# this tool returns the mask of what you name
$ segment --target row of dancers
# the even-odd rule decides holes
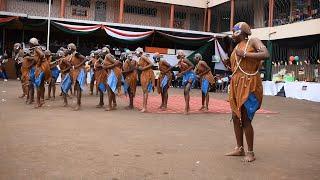
[[[147,57],[142,48],[138,48],[133,52],[127,50],[124,54],[123,61],[118,60],[115,56],[111,54],[108,46],[102,48],[91,52],[90,56],[84,56],[77,52],[77,48],[74,43],[70,43],[66,48],[62,47],[55,53],[43,49],[36,38],[31,38],[29,42],[30,49],[23,49],[20,43],[14,44],[15,60],[22,62],[21,73],[21,81],[23,93],[21,97],[26,97],[27,104],[32,104],[34,101],[34,92],[36,92],[36,100],[35,107],[39,109],[45,102],[44,98],[45,94],[45,84],[48,83],[48,99],[55,99],[56,89],[56,82],[61,72],[61,93],[63,97],[63,106],[68,106],[68,91],[73,92],[77,100],[74,110],[80,110],[82,94],[86,84],[86,76],[88,71],[90,75],[90,92],[91,96],[95,85],[99,99],[99,104],[95,107],[100,108],[104,107],[104,94],[107,93],[108,99],[107,111],[113,110],[117,109],[116,96],[123,89],[125,94],[129,96],[129,105],[126,109],[134,109],[133,103],[136,92],[137,83],[139,78],[141,84],[143,95],[143,106],[141,112],[147,112],[148,94],[156,89],[161,96],[161,102],[160,109],[166,110],[168,105],[168,91],[172,78],[172,69],[177,66],[180,70],[176,76],[181,77],[184,88],[185,108],[184,113],[188,115],[190,108],[189,104],[190,98],[190,90],[197,79],[201,82],[202,104],[201,110],[207,111],[209,100],[209,88],[215,84],[215,79],[208,64],[202,58],[201,54],[196,54],[194,58],[195,65],[187,59],[185,54],[181,49],[177,53],[178,64],[172,67],[159,53],[155,53],[153,57],[153,61]],[[155,76],[152,68],[158,62],[160,73],[157,86],[155,82]],[[140,73],[140,78],[137,77]]]

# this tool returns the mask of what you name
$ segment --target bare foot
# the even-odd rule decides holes
[[[164,105],[161,109],[162,111],[166,111],[167,109],[166,105],[165,107]]]
[[[23,95],[19,96],[19,98],[24,98],[25,96],[25,94],[21,94]]]
[[[102,108],[103,106],[103,104],[100,104],[96,105],[96,108]]]
[[[90,91],[89,95],[93,95],[93,91]]]
[[[252,162],[256,160],[255,156],[253,151],[248,151],[246,154],[246,155],[243,159],[244,162]]]
[[[27,104],[29,104],[29,105],[33,103],[35,101],[28,101]]]
[[[63,107],[67,107],[68,105],[68,103],[63,103]]]
[[[225,156],[244,156],[245,154],[243,147],[237,147],[234,149],[235,150],[225,154]]]
[[[206,107],[202,110],[205,112],[208,112],[209,111],[208,107]]]
[[[111,111],[112,110],[109,106],[107,107],[106,107],[105,111]]]
[[[185,110],[184,113],[184,115],[189,115],[189,111],[187,110]]]
[[[72,110],[76,111],[80,110],[80,105],[76,105],[76,107]]]
[[[144,108],[139,112],[144,113],[148,111]]]
[[[38,104],[35,104],[34,108],[36,108],[36,109],[41,107],[41,103],[36,103]]]
[[[124,108],[127,110],[131,110],[135,107],[131,106],[128,106]]]
[[[199,110],[199,111],[203,111],[205,108],[205,106],[202,106]]]
[[[40,107],[44,105],[45,104],[44,100],[42,100],[39,105],[40,105]]]

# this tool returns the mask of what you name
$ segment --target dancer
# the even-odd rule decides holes
[[[137,82],[138,77],[137,70],[138,65],[137,61],[133,60],[133,56],[131,52],[128,52],[126,61],[124,62],[123,67],[123,72],[122,72],[125,78],[124,86],[125,92],[126,93],[128,93],[129,97],[129,106],[125,109],[129,109],[129,110],[134,108],[133,101],[134,97],[135,97]]]
[[[70,62],[72,66],[71,72],[70,72],[74,90],[74,92],[77,98],[77,103],[74,109],[76,111],[78,111],[80,109],[81,105],[81,101],[82,91],[84,90],[86,82],[86,75],[84,65],[86,61],[86,58],[82,55],[76,51],[77,49],[74,43],[70,43],[67,47],[68,51],[68,54],[70,54]]]
[[[160,74],[158,78],[157,89],[159,94],[161,94],[161,104],[159,108],[163,110],[165,110],[167,109],[168,97],[168,90],[170,86],[172,79],[172,73],[171,71],[172,67],[165,59],[161,59],[161,57],[159,53],[157,51],[154,56],[154,61],[159,64],[159,66]]]
[[[154,91],[155,80],[155,76],[153,71],[152,68],[153,64],[148,58],[148,57],[143,54],[143,49],[139,47],[138,49],[137,47],[135,54],[139,57],[138,68],[141,71],[140,80],[143,92],[143,107],[141,111],[142,112],[147,112],[147,108],[148,94],[149,92]]]
[[[35,76],[34,80],[34,84],[36,88],[37,95],[35,108],[37,108],[41,107],[44,103],[44,97],[45,89],[44,84],[45,86],[45,80],[46,82],[50,81],[51,75],[50,67],[48,62],[46,61],[44,52],[43,51],[39,45],[38,40],[35,38],[31,38],[29,42],[31,50],[36,64],[35,66],[35,70],[34,74]]]
[[[196,76],[194,72],[193,73],[194,65],[185,57],[185,53],[181,50],[179,50],[177,54],[177,59],[179,60],[178,65],[179,69],[180,67],[180,71],[177,75],[177,77],[179,77],[183,76],[182,85],[183,83],[184,89],[185,107],[184,114],[188,115],[190,108],[189,102],[190,100],[190,90],[193,85],[195,81]]]
[[[109,106],[105,109],[106,111],[115,110],[117,106],[116,101],[115,93],[118,88],[119,77],[121,74],[121,70],[120,66],[121,66],[120,62],[114,58],[114,57],[110,52],[108,48],[104,47],[102,50],[103,54],[105,54],[104,62],[103,63],[103,67],[107,72],[108,76],[107,78],[107,82],[108,102]]]
[[[88,64],[90,67],[89,74],[90,72],[90,95],[93,95],[93,91],[95,82],[95,74],[94,65],[98,59],[98,54],[97,56],[96,51],[91,51],[90,55],[90,59],[88,63]],[[96,95],[98,95],[98,89],[96,89]]]
[[[100,49],[94,52],[94,60],[92,61],[94,69],[94,75],[96,83],[96,89],[98,90],[99,96],[99,104],[95,106],[98,108],[102,108],[104,105],[104,94],[106,90],[107,75],[108,75],[106,70],[103,69],[103,64],[102,64],[104,60],[104,55],[103,55],[101,50]]]
[[[253,151],[253,147],[254,131],[251,123],[255,113],[261,106],[263,94],[262,81],[260,77],[259,69],[261,60],[268,58],[269,56],[268,50],[260,40],[256,38],[247,38],[252,34],[248,24],[244,22],[238,22],[233,29],[233,39],[238,43],[231,56],[229,62],[227,62],[231,68],[233,73],[231,79],[229,100],[232,111],[232,116],[237,145],[234,151],[226,154],[228,156],[245,156],[244,161],[251,162],[255,160],[255,155]],[[243,146],[243,132],[245,135],[248,147],[246,155]]]
[[[60,57],[58,61],[59,62],[59,66],[61,73],[61,84],[60,82],[61,87],[61,91],[63,98],[64,101],[63,104],[64,107],[68,106],[68,102],[67,98],[68,94],[68,91],[72,89],[71,87],[72,85],[72,81],[70,73],[72,67],[71,60],[72,56],[71,54],[67,54],[67,51],[64,49],[60,49],[63,51],[60,51]]]
[[[195,72],[200,80],[201,85],[202,97],[202,106],[200,109],[200,111],[205,110],[203,111],[208,111],[209,98],[209,94],[208,92],[210,88],[210,87],[214,86],[215,82],[215,78],[212,74],[211,69],[203,59],[201,54],[197,53],[194,58],[195,61],[197,65],[196,64]]]
[[[60,50],[58,50],[56,54],[53,56],[49,56],[50,52],[48,49],[46,52],[45,50],[45,55],[49,64],[50,64],[51,76],[51,81],[49,82],[48,89],[48,96],[47,98],[48,100],[51,99],[51,90],[52,92],[52,96],[53,100],[55,100],[56,88],[56,83],[58,76],[59,78],[60,71],[57,66],[58,64],[59,59],[63,57],[62,56],[63,52]]]

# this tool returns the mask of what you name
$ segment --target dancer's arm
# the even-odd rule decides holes
[[[141,59],[142,57],[144,61],[145,60],[148,64],[147,66],[143,67],[140,68],[141,71],[144,71],[152,67],[153,65],[153,63],[146,57],[142,56]]]
[[[187,59],[184,59],[184,63],[185,61],[189,66],[186,70],[181,72],[182,75],[189,71],[190,71],[194,69],[194,65]]]
[[[256,52],[246,52],[242,50],[238,49],[236,51],[236,55],[237,55],[244,58],[246,57],[254,59],[263,60],[269,58],[269,53],[267,49],[261,41],[257,38],[254,38],[250,39],[250,44],[255,48]]]

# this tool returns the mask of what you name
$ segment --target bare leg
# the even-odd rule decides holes
[[[145,112],[147,111],[147,102],[148,96],[148,92],[146,89],[146,92],[143,92],[143,108],[140,112],[144,113]]]
[[[254,131],[251,122],[247,116],[244,105],[241,110],[242,110],[243,127],[244,133],[245,134],[248,148],[248,151],[245,158],[244,157],[244,161],[249,162],[251,162],[255,160],[255,156],[253,151],[254,133]]]
[[[52,80],[52,84],[50,85],[52,85],[53,99],[55,99],[56,87],[55,82],[56,84],[56,80]]]
[[[32,104],[34,101],[34,86],[32,82],[30,82],[29,85],[29,94],[28,92],[29,96],[29,100],[28,104]]]
[[[107,106],[105,110],[108,111],[110,111],[112,108],[112,99],[113,101],[112,97],[112,93],[113,93],[110,87],[107,85],[107,89],[108,99],[108,108]]]
[[[40,102],[41,96],[41,92],[40,87],[38,88],[36,88],[36,103],[34,107],[37,108],[38,108],[42,105],[40,105],[41,103]]]
[[[94,80],[91,80],[90,83],[90,95],[93,95],[94,84]]]
[[[209,102],[209,93],[208,91],[205,97],[205,111],[208,111],[210,109],[208,108]]]
[[[67,95],[66,93],[62,93],[63,95],[63,101],[64,99],[63,107],[64,107],[68,106]]]
[[[51,99],[51,95],[52,85],[52,81],[51,81],[48,86],[48,95],[46,99],[47,100]]]
[[[75,93],[77,97],[77,104],[75,108],[73,109],[76,111],[78,111],[80,109],[81,103],[81,90],[79,82],[77,81],[75,85]]]
[[[191,86],[191,83],[189,83],[185,86],[184,90],[185,104],[185,109],[184,114],[188,115],[186,114],[188,114],[190,109],[189,104],[190,98],[190,94],[189,94]]]
[[[234,113],[232,119],[233,117],[234,131],[236,137],[237,145],[237,146],[234,151],[230,152],[224,155],[229,156],[244,156],[245,154],[243,147],[243,130],[240,123],[240,120]]]
[[[164,87],[163,98],[163,110],[166,110],[167,109],[168,95],[168,90],[169,86],[167,84],[165,88]]]
[[[117,108],[116,97],[115,93],[112,92],[112,101],[113,102],[112,105],[113,103],[112,108],[114,110]]]
[[[202,93],[202,105],[200,109],[199,110],[201,111],[205,109],[205,104],[204,106],[205,102],[205,95],[202,91],[201,95]]]
[[[163,93],[165,92],[160,92],[161,98],[161,106],[160,104],[159,109],[162,109],[164,105],[164,94]]]
[[[24,98],[27,94],[25,90],[25,86],[23,82],[24,81],[21,81],[21,85],[22,89],[23,92],[21,96],[18,97],[20,98]]]
[[[40,86],[40,96],[41,94],[40,99],[40,106],[42,106],[45,102],[44,103],[45,89],[44,82],[42,82]]]

